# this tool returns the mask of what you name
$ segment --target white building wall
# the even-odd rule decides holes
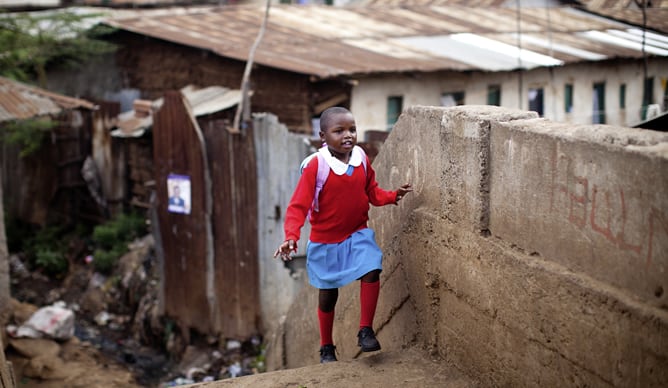
[[[440,106],[442,93],[465,91],[465,105],[487,105],[487,85],[501,84],[501,106],[516,109],[528,110],[528,92],[530,88],[544,88],[544,104],[543,117],[554,121],[578,124],[591,124],[593,117],[593,85],[597,82],[605,82],[605,100],[606,124],[621,126],[632,126],[642,121],[643,75],[643,60],[620,60],[608,62],[590,62],[550,68],[540,68],[522,72],[471,73],[449,72],[378,76],[359,79],[352,92],[351,110],[355,116],[360,140],[364,140],[364,131],[369,130],[386,130],[387,100],[389,96],[403,96],[403,109],[416,105]],[[654,78],[654,88],[653,103],[659,103],[665,112],[664,96],[668,74],[668,57],[648,59],[648,76]],[[564,89],[567,82],[573,85],[573,110],[569,113],[565,112]],[[626,109],[620,108],[620,84],[626,84]]]

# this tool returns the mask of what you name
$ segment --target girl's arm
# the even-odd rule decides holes
[[[312,204],[315,191],[315,183],[318,166],[318,158],[312,158],[304,169],[293,194],[287,209],[284,223],[285,241],[294,240],[294,250],[298,249],[296,243],[299,239],[301,229],[305,222],[308,211]]]
[[[380,188],[375,178],[375,172],[367,158],[367,188],[366,188],[370,203],[375,206],[382,206],[390,204],[396,204],[409,192],[413,191],[411,185],[407,183],[403,185],[398,189],[394,191],[388,191]]]

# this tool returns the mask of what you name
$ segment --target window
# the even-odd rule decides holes
[[[600,83],[594,83],[593,88],[593,106],[592,123],[597,124],[605,124],[605,82]]]
[[[487,95],[487,105],[489,105],[500,106],[501,96],[501,86],[499,85],[490,85],[488,86]]]
[[[565,84],[564,91],[564,109],[566,113],[572,113],[573,109],[573,85],[571,84]]]
[[[647,111],[648,107],[653,101],[653,92],[654,78],[650,77],[645,79],[643,92],[642,113],[641,117],[644,121],[647,117]]]
[[[441,106],[448,107],[460,105],[464,105],[465,93],[464,91],[460,91],[456,92],[443,93],[441,96]]]
[[[626,84],[621,84],[619,90],[619,108],[621,109],[625,109],[626,107]]]
[[[398,119],[402,111],[403,107],[403,96],[389,96],[387,102],[387,126],[386,128],[389,132]]]
[[[544,93],[543,88],[530,88],[528,93],[529,101],[529,110],[537,112],[541,118],[544,114],[544,104],[543,100]]]

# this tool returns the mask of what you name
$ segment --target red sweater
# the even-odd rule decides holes
[[[367,227],[369,203],[375,206],[381,206],[389,204],[396,204],[397,191],[387,191],[379,187],[375,179],[375,173],[367,156],[367,169],[366,174],[362,164],[354,168],[353,175],[338,175],[331,171],[321,191],[319,201],[319,212],[311,211],[311,228],[310,241],[321,243],[337,243],[343,241],[356,231]],[[318,164],[318,158],[314,156],[304,169],[287,209],[284,227],[286,239],[299,240],[301,227],[303,226],[314,197]]]

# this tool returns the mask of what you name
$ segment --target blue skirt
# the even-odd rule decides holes
[[[382,253],[375,241],[375,232],[368,227],[355,232],[345,240],[339,243],[332,244],[308,242],[307,249],[307,269],[310,285],[320,289],[330,289],[342,287],[360,278],[369,272],[375,270],[382,270]]]

